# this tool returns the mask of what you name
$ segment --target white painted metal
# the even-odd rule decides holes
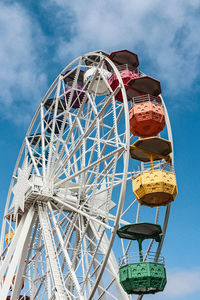
[[[5,216],[2,227],[0,251],[1,258],[0,281],[3,290],[4,300],[10,293],[13,300],[20,294],[20,287],[23,279],[25,286],[21,293],[30,297],[31,300],[61,299],[78,300],[99,299],[103,300],[118,299],[128,300],[133,298],[124,292],[119,282],[117,258],[127,253],[132,244],[114,237],[118,227],[125,224],[142,221],[145,216],[145,208],[138,205],[132,194],[130,182],[135,162],[129,160],[129,142],[135,138],[129,134],[129,121],[128,110],[131,105],[127,101],[125,88],[116,66],[100,51],[89,53],[75,60],[66,67],[57,78],[47,92],[34,117],[28,130],[15,167],[8,195],[5,211]],[[26,176],[23,166],[28,161],[29,172],[27,188],[19,190],[22,195],[20,207],[12,207],[13,200],[13,187],[17,184],[19,174]],[[108,83],[107,73],[98,71],[103,70],[108,63],[111,70],[117,74],[119,84],[113,92]],[[169,206],[165,216],[161,210],[151,209],[152,221],[164,219],[163,233],[166,232],[169,210]],[[84,94],[76,90],[77,82],[80,70],[88,72],[89,76],[83,86]],[[64,80],[75,71],[70,94],[66,93]],[[15,235],[9,245],[5,245],[5,233],[15,231]],[[160,253],[165,235],[158,249],[151,240],[149,244],[149,250],[155,246],[157,250],[155,261]],[[86,66],[85,61],[89,55],[95,62],[95,71],[92,64]],[[46,118],[53,110],[53,117],[50,128]],[[119,91],[123,94],[123,103],[117,101],[116,96]],[[79,108],[72,108],[73,101],[79,99]],[[168,136],[171,137],[169,121],[167,117]],[[55,99],[48,107],[47,103],[49,98]],[[14,273],[16,276],[15,285],[11,284]],[[56,134],[55,129],[59,121],[60,127]],[[25,248],[20,247],[19,239],[23,244]],[[15,217],[21,219],[19,223],[15,221]],[[31,212],[38,217],[30,217]],[[3,284],[3,275],[7,278]],[[102,85],[106,92],[102,92]],[[8,291],[11,285],[13,290]],[[127,194],[125,202],[126,188]],[[10,263],[13,267],[11,271]]]
[[[57,254],[52,238],[53,240],[51,229],[48,222],[48,218],[47,214],[46,207],[42,206],[42,204],[39,204],[38,207],[39,218],[41,226],[42,231],[44,236],[44,241],[46,250],[48,257],[51,275],[52,276],[55,293],[55,296],[56,300],[67,299],[65,291],[63,276],[61,274],[58,264],[58,254]]]
[[[24,225],[22,229],[19,233],[17,242],[15,239],[16,245],[16,246],[14,250],[13,255],[10,262],[6,267],[7,267],[7,271],[5,280],[3,285],[0,291],[0,293],[2,300],[6,300],[12,281],[12,279],[15,273],[19,260],[25,259],[24,253],[24,249],[27,245],[27,241],[29,240],[30,236],[31,227],[33,223],[34,219],[35,212],[33,206],[29,211],[25,218]],[[0,274],[5,274],[1,268],[0,270]],[[19,291],[16,291],[16,297],[17,295]],[[3,264],[2,268],[5,265]],[[22,270],[18,270],[18,272],[20,271]],[[15,295],[12,296],[15,297]],[[15,293],[15,288],[14,291]]]

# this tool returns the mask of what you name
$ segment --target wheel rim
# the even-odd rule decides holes
[[[11,293],[15,296],[21,294],[16,285],[21,286],[21,282],[25,279],[24,295],[29,296],[33,299],[55,299],[59,296],[68,299],[107,299],[131,299],[128,295],[124,293],[119,283],[117,258],[126,254],[132,246],[131,242],[115,239],[116,231],[119,226],[135,221],[140,223],[147,215],[146,208],[140,206],[129,191],[123,211],[126,187],[131,180],[131,174],[135,166],[135,162],[129,162],[129,142],[137,138],[133,136],[129,137],[129,123],[128,110],[131,106],[126,97],[126,91],[118,70],[114,64],[102,52],[91,52],[73,61],[62,71],[49,89],[35,115],[28,130],[17,161],[11,183],[5,210],[5,216],[11,215],[19,210],[21,221],[5,218],[3,222],[1,240],[4,246],[0,253],[6,258],[2,262],[2,276],[7,272],[8,277],[16,273],[16,284],[13,285]],[[154,248],[155,254],[154,261],[158,259],[164,239],[170,211],[170,204],[165,208],[159,208],[152,209],[151,214],[155,223],[163,224],[163,235],[159,246],[151,241],[147,244],[147,252]],[[85,63],[88,57],[92,57],[91,61],[97,61],[96,67],[97,71],[83,84],[83,89],[79,87],[80,72],[88,70],[92,65]],[[13,245],[17,246],[17,236],[21,239],[24,246],[25,252],[21,251],[15,258],[21,258],[19,264],[12,262],[16,270],[6,269],[12,261],[11,257],[14,252]],[[113,91],[109,86],[106,72],[102,71],[107,64],[116,75],[120,85]],[[171,129],[167,112],[165,107],[167,130],[163,133],[172,141]],[[6,232],[16,232],[7,248],[4,241]],[[23,199],[16,201],[16,195],[13,204],[13,191],[18,196],[21,188],[20,198],[25,198],[25,209],[23,205]],[[28,224],[25,240],[20,233],[24,224]],[[10,284],[8,278],[4,291],[5,295],[10,294],[9,288]],[[103,85],[108,95],[101,94],[97,88]],[[120,91],[123,98],[122,102],[116,101],[115,97]],[[75,80],[70,81],[70,76],[73,72]],[[66,89],[66,82],[71,85],[70,89]],[[49,98],[56,99],[47,105]],[[133,190],[128,185],[128,191]],[[137,298],[142,299],[142,295]]]
[[[50,88],[35,115],[28,131],[15,168],[14,175],[19,180],[12,180],[5,215],[11,214],[13,210],[19,209],[22,215],[24,216],[22,203],[18,203],[16,194],[13,201],[13,186],[17,195],[23,183],[29,181],[31,187],[27,189],[28,184],[21,193],[25,195],[25,211],[30,211],[34,203],[34,208],[32,225],[33,229],[29,234],[29,238],[32,248],[26,247],[32,262],[26,267],[25,276],[30,278],[25,281],[25,294],[30,295],[35,299],[43,299],[48,290],[48,297],[57,297],[53,290],[57,289],[61,296],[66,294],[69,299],[88,299],[101,294],[113,295],[101,280],[102,272],[110,274],[116,279],[116,258],[114,267],[110,261],[108,268],[106,265],[115,235],[124,201],[129,153],[129,133],[128,110],[125,89],[119,75],[119,86],[115,91],[109,90],[109,86],[104,74],[100,78],[108,87],[108,95],[99,95],[98,91],[90,94],[90,87],[94,84],[90,82],[85,91],[79,109],[69,108],[69,103],[73,100],[74,94],[72,93],[65,98],[66,92],[64,82],[66,71],[71,68],[76,70],[75,79],[72,85],[72,92],[77,83],[79,70],[87,67],[84,63],[86,55],[76,60],[63,70]],[[54,116],[50,124],[47,117],[52,110],[52,105],[46,110],[45,105],[47,98],[51,97],[56,98],[54,105]],[[6,231],[16,231],[15,235],[19,235],[16,223],[11,222],[11,217],[4,225]],[[99,53],[90,53],[99,58],[98,69],[103,68],[105,57]],[[45,256],[50,254],[53,249],[57,251],[57,268],[53,258],[46,260]],[[119,91],[123,93],[124,103],[117,103],[114,96]],[[113,190],[120,185],[121,189],[117,189],[116,204],[111,199]],[[59,105],[63,104],[63,99],[65,99],[65,111],[59,111]],[[107,59],[114,72],[119,73],[113,63]],[[118,282],[117,282],[119,293],[124,294]],[[48,230],[53,238],[52,244],[48,236]],[[40,255],[33,245],[37,245],[36,249],[43,249]],[[115,206],[113,216],[108,212]],[[95,83],[98,90],[100,80]],[[72,248],[77,249],[76,253],[72,252]],[[22,175],[20,186],[20,171]],[[72,267],[70,261],[76,264]],[[30,175],[24,177],[25,172]],[[55,127],[59,132],[55,133]],[[15,293],[17,288],[13,287]],[[46,264],[42,264],[43,259]]]

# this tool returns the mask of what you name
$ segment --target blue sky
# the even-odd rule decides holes
[[[147,296],[147,300],[177,300],[200,299],[200,226],[199,217],[200,213],[199,176],[200,165],[199,160],[200,98],[200,38],[200,3],[196,0],[169,0],[165,2],[160,0],[131,1],[125,0],[77,1],[56,0],[42,1],[1,1],[0,3],[0,114],[0,130],[1,134],[0,145],[1,154],[0,159],[1,172],[0,177],[1,186],[0,191],[0,218],[2,218],[9,184],[17,156],[26,131],[36,108],[42,99],[48,87],[61,70],[74,58],[86,52],[99,49],[109,52],[120,49],[128,49],[138,54],[140,62],[140,68],[143,72],[160,80],[162,85],[162,92],[169,114],[173,133],[175,154],[175,166],[179,193],[172,207],[168,229],[163,251],[166,259],[168,283],[165,293],[153,296]]]

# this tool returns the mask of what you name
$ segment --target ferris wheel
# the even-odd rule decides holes
[[[177,192],[173,163],[172,133],[166,108],[161,94],[160,82],[146,75],[139,70],[139,63],[137,55],[127,50],[121,50],[109,54],[103,51],[90,52],[72,61],[59,75],[50,87],[35,114],[23,142],[16,164],[9,189],[2,227],[0,250],[0,294],[2,300],[31,299],[54,299],[58,300],[79,299],[83,300],[102,299],[132,299],[132,293],[136,299],[141,299],[146,294],[163,290],[166,283],[165,268],[160,256],[168,221],[171,201],[175,199]],[[144,273],[142,283],[139,274],[144,267],[153,269],[149,287],[146,282],[150,280]],[[138,253],[139,263],[135,274],[135,264],[130,261],[131,248]],[[146,253],[142,249],[142,242],[147,246]],[[135,244],[135,239],[139,244],[139,253]]]

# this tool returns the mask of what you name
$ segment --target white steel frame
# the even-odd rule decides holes
[[[133,168],[129,161],[129,143],[136,137],[130,136],[128,111],[130,104],[127,100],[125,88],[117,68],[106,56],[104,52],[99,51],[86,54],[76,59],[67,66],[56,79],[47,92],[31,123],[20,151],[13,174],[7,200],[2,228],[0,250],[1,255],[0,276],[0,292],[2,300],[6,300],[7,296],[11,294],[11,300],[17,299],[20,293],[33,299],[79,299],[83,300],[102,299],[133,299],[126,294],[119,283],[117,258],[127,253],[131,246],[131,242],[115,239],[117,227],[134,221],[131,215],[134,211],[136,223],[140,221],[143,209],[132,196],[128,204],[124,206],[127,182],[130,182]],[[88,56],[98,59],[96,71],[91,79],[84,86],[85,95],[79,109],[70,108],[76,88],[80,70],[86,70],[91,67],[84,63]],[[23,171],[28,161],[30,168],[30,175],[28,180],[31,187],[24,192],[25,209],[15,214],[13,206],[13,187],[18,183],[19,168]],[[106,63],[110,65],[112,72],[116,72],[119,84],[113,92],[101,70],[106,67]],[[161,215],[163,232],[161,243],[156,248],[155,262],[159,257],[165,236],[170,210],[170,204]],[[101,80],[107,86],[109,91],[107,95],[91,92],[92,84]],[[64,80],[75,69],[75,75],[68,100]],[[166,108],[164,105],[169,140],[172,142],[171,128]],[[13,238],[7,246],[5,240],[5,234],[12,231],[16,232]],[[54,98],[54,107],[45,108],[45,104],[48,98]],[[156,208],[151,211],[157,224],[160,209]],[[120,90],[123,96],[123,103],[116,101],[115,97]],[[49,113],[53,113],[53,120],[48,122]],[[148,251],[152,249],[154,242],[150,241]],[[12,217],[21,218],[20,222],[14,221]],[[55,134],[55,130],[59,123],[59,133]],[[59,106],[64,104],[64,109],[59,111]],[[33,139],[39,136],[38,140],[33,144]],[[25,288],[20,291],[23,282]],[[14,285],[12,279],[15,274]],[[142,299],[143,295],[136,298]]]

